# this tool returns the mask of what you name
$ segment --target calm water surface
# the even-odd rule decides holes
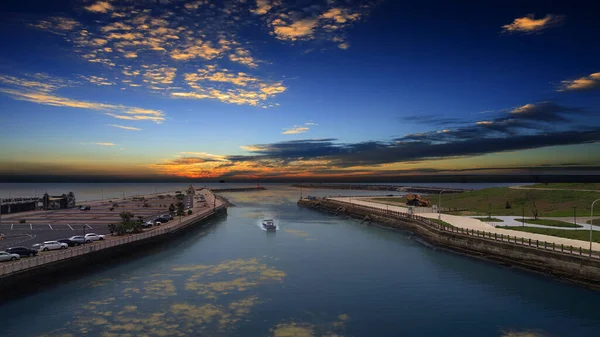
[[[94,272],[20,299],[0,304],[0,336],[258,336],[586,336],[597,336],[600,329],[600,294],[577,286],[564,284],[536,274],[500,267],[493,264],[423,246],[405,233],[362,225],[356,221],[331,216],[297,207],[298,190],[281,186],[260,192],[224,194],[237,206],[229,209],[228,215],[203,228],[133,259],[127,259],[100,267]],[[277,233],[267,233],[259,227],[260,220],[272,216],[281,227]],[[309,193],[324,195],[343,192],[322,190]]]

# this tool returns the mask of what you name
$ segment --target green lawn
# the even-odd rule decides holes
[[[571,223],[557,220],[543,219],[526,219],[523,221],[527,224],[533,224],[549,226],[558,227],[579,228],[583,226]],[[518,218],[513,219],[518,222],[522,222],[522,219]]]
[[[598,190],[600,193],[600,183],[549,183],[545,184],[540,182],[540,184],[528,185],[524,187],[538,188],[559,189],[565,189],[586,190]]]
[[[573,207],[576,207],[576,215],[589,215],[591,203],[596,199],[600,197],[600,193],[596,192],[568,191],[542,190],[529,190],[511,189],[507,187],[498,187],[460,193],[442,195],[442,208],[465,208],[470,211],[457,214],[468,215],[477,215],[488,216],[490,204],[492,216],[522,216],[523,211],[526,217],[534,216],[527,197],[527,192],[534,198],[538,207],[539,217],[573,217]],[[437,204],[438,195],[430,195],[423,197],[429,199],[432,203]],[[506,209],[507,201],[511,208]],[[560,185],[554,187],[560,189]]]
[[[502,219],[486,217],[479,217],[475,218],[477,219],[484,222],[505,222]]]
[[[589,241],[589,230],[570,230],[562,229],[548,228],[513,226],[497,226],[497,228],[500,228],[525,232],[532,233],[548,235],[553,236],[579,240],[584,241]],[[592,236],[592,241],[600,243],[600,231],[593,231]]]

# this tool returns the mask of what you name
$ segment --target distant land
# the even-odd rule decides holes
[[[292,177],[260,178],[252,179],[227,177],[226,183],[349,183],[465,183],[547,183],[570,182],[600,182],[600,174],[578,175],[530,175],[525,174],[521,175],[417,175],[389,177],[366,177],[362,178],[352,177],[345,178],[341,177],[329,178],[317,177],[313,178],[303,177],[301,179]],[[204,179],[166,176],[152,177],[128,177],[106,176],[58,176],[12,175],[10,176],[0,176],[0,182],[5,183],[123,183],[165,183],[169,182],[202,183],[213,182],[218,184],[222,177]]]

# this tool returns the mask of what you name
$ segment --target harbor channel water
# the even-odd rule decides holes
[[[98,266],[91,265],[84,271],[66,271],[65,281],[10,301],[0,304],[0,335],[4,337],[48,336],[278,336],[596,336],[600,330],[600,293],[575,285],[562,283],[546,276],[506,267],[427,246],[406,232],[394,231],[298,207],[299,189],[283,185],[265,185],[268,190],[222,194],[236,205],[228,210],[228,215],[145,252]],[[382,192],[315,190],[302,192],[313,195],[363,195]],[[275,233],[263,231],[259,225],[264,218],[273,218],[279,227]]]

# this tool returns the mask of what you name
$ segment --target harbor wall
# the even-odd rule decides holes
[[[4,275],[0,277],[0,300],[14,298],[25,292],[35,291],[51,285],[70,277],[80,277],[82,273],[91,272],[100,265],[110,263],[118,263],[122,259],[126,259],[165,245],[176,238],[204,227],[211,220],[227,215],[227,205],[221,205],[211,212],[188,219],[179,224],[121,238],[102,241],[77,248],[73,248],[39,257],[26,259],[20,262],[33,264],[30,267],[10,273],[6,269],[11,265],[0,265],[3,269]],[[43,259],[38,263],[32,259]]]
[[[404,213],[373,209],[368,207],[348,204],[330,200],[310,200],[302,199],[297,203],[301,206],[337,215],[343,215],[362,220],[363,223],[378,224],[382,227],[410,231],[431,245],[475,257],[495,262],[505,266],[516,267],[553,276],[558,279],[578,283],[591,288],[600,290],[600,256],[591,254],[587,256],[585,251],[577,250],[567,247],[550,246],[545,243],[526,241],[521,238],[506,236],[500,236],[478,231],[471,231],[453,227],[449,227],[418,216]]]

